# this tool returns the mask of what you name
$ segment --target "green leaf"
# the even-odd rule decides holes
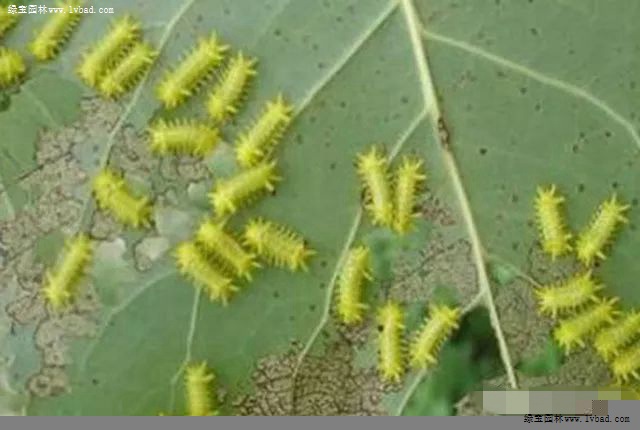
[[[551,337],[549,337],[542,351],[538,355],[526,358],[522,362],[518,364],[518,369],[526,375],[535,376],[543,376],[552,374],[558,371],[563,362],[563,352],[562,350]]]
[[[344,414],[449,413],[470,386],[421,388],[447,369],[433,369],[434,374],[410,373],[399,387],[381,386],[375,371],[375,308],[386,299],[397,300],[409,310],[415,326],[431,299],[457,303],[467,315],[477,306],[485,307],[508,387],[516,388],[527,375],[516,370],[532,347],[517,336],[524,315],[528,326],[540,325],[530,290],[576,268],[574,262],[554,262],[541,253],[532,221],[532,200],[537,185],[555,183],[566,198],[567,223],[575,234],[587,224],[599,202],[615,192],[632,205],[627,226],[622,227],[596,272],[607,286],[604,294],[620,296],[623,308],[638,304],[638,212],[640,142],[635,72],[636,11],[621,0],[605,8],[593,1],[536,2],[532,1],[456,2],[448,0],[325,0],[217,1],[195,0],[112,2],[117,17],[129,12],[143,22],[144,37],[161,51],[151,72],[122,101],[103,102],[75,76],[75,68],[83,52],[103,34],[113,15],[86,15],[57,59],[40,65],[27,53],[26,45],[47,14],[25,15],[1,42],[25,55],[29,69],[26,80],[0,94],[0,319],[13,329],[4,338],[1,356],[9,379],[0,394],[0,407],[19,413],[58,415],[183,413],[182,372],[187,362],[205,360],[215,370],[222,413]],[[259,271],[226,308],[210,302],[177,273],[171,252],[177,243],[189,237],[197,223],[211,214],[206,194],[216,180],[236,171],[232,150],[236,135],[259,114],[265,102],[281,92],[295,105],[295,119],[276,154],[283,179],[275,194],[259,200],[228,223],[237,232],[248,218],[261,215],[299,231],[317,252],[306,274],[267,268]],[[236,121],[222,128],[223,141],[208,160],[160,159],[149,154],[144,130],[154,118],[206,118],[203,91],[173,113],[162,110],[153,93],[158,79],[192,47],[197,37],[213,30],[233,49],[259,58],[258,76]],[[373,227],[361,208],[360,185],[353,164],[357,154],[375,143],[383,144],[397,168],[397,158],[410,153],[424,160],[429,177],[415,231],[403,238]],[[47,312],[39,292],[45,271],[60,255],[63,237],[87,231],[99,242],[94,263],[73,310],[57,317]],[[153,229],[139,232],[124,228],[96,209],[90,193],[90,179],[105,165],[120,169],[136,190],[153,195],[156,206]],[[376,278],[365,293],[370,310],[363,326],[348,329],[335,322],[331,307],[341,266],[348,248],[363,242],[373,246]],[[463,350],[453,352],[455,369],[467,369]],[[405,406],[428,402],[438,408],[404,410]],[[5,402],[7,387],[18,396]]]

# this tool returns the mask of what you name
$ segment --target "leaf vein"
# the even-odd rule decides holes
[[[305,110],[318,93],[339,73],[360,50],[365,44],[391,15],[395,10],[398,4],[394,1],[390,1],[387,6],[371,26],[345,50],[343,55],[337,60],[324,76],[320,78],[302,98],[296,109],[296,116]]]
[[[569,94],[576,98],[581,99],[592,105],[603,112],[627,131],[637,147],[640,148],[640,136],[630,120],[623,116],[603,100],[592,94],[583,88],[538,71],[495,54],[487,51],[475,45],[424,29],[422,29],[422,34],[426,39],[459,49],[475,56],[499,65],[524,75],[543,84],[550,86]]]
[[[485,263],[481,241],[456,161],[446,142],[441,142],[441,153],[456,195],[472,249],[472,253],[478,279],[479,291],[484,297],[485,304],[488,309],[491,322],[499,345],[500,353],[511,387],[518,388],[513,364],[500,323],[493,297]],[[421,35],[422,26],[413,5],[412,0],[400,0],[406,21],[410,40],[418,70],[425,107],[429,113],[434,135],[439,136],[439,123],[443,120],[436,94]]]

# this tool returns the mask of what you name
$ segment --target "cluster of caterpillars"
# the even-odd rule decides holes
[[[621,383],[627,383],[631,378],[640,379],[640,314],[636,311],[622,311],[617,308],[618,299],[600,295],[605,287],[593,276],[593,267],[596,261],[606,259],[605,253],[620,226],[628,222],[625,214],[630,207],[620,202],[615,194],[601,203],[588,225],[584,227],[575,240],[565,221],[563,206],[565,199],[554,185],[544,188],[538,188],[535,203],[536,218],[540,233],[540,242],[543,250],[554,260],[561,256],[574,252],[577,259],[584,267],[580,272],[553,285],[539,287],[535,291],[540,313],[558,320],[552,334],[557,343],[568,353],[585,346],[589,340],[597,352],[608,365],[615,378]]]
[[[378,366],[380,375],[384,380],[392,382],[400,382],[405,373],[407,361],[411,367],[418,369],[425,369],[435,366],[438,361],[438,355],[444,343],[458,327],[462,311],[457,307],[453,307],[442,304],[430,304],[428,312],[428,316],[422,326],[411,335],[407,358],[405,342],[404,312],[399,304],[389,301],[377,311],[378,332]]]
[[[441,304],[430,304],[428,316],[421,328],[411,335],[408,350],[406,344],[404,312],[400,304],[389,300],[377,309],[376,316],[378,327],[378,367],[381,378],[386,381],[399,383],[404,375],[408,364],[414,368],[423,369],[437,365],[439,351],[443,344],[458,327],[461,309]],[[373,225],[389,228],[402,236],[413,229],[413,221],[418,215],[416,211],[417,200],[426,179],[422,166],[422,161],[414,157],[405,156],[393,173],[389,172],[391,161],[379,147],[373,146],[358,156],[356,161],[357,173],[362,183],[365,210]],[[341,267],[335,301],[335,311],[340,322],[347,325],[361,324],[369,307],[364,300],[365,285],[373,280],[371,261],[371,250],[365,245],[356,245],[347,252]]]
[[[418,195],[426,179],[422,166],[423,161],[415,157],[405,156],[393,173],[389,172],[391,161],[380,147],[372,146],[369,150],[357,156],[357,172],[362,184],[364,195],[364,204],[366,212],[370,217],[372,224],[391,228],[401,236],[413,230],[413,220],[418,216],[415,211]]]
[[[277,171],[275,149],[292,121],[293,109],[281,94],[266,103],[259,118],[237,135],[235,149],[238,170],[236,174],[217,180],[210,194],[214,214],[202,222],[191,240],[178,244],[174,253],[178,269],[213,301],[226,304],[239,289],[238,280],[250,281],[254,270],[262,266],[258,260],[293,271],[306,270],[308,259],[314,254],[303,237],[280,223],[257,217],[246,222],[241,240],[228,226],[228,219],[262,195],[272,193],[281,178]],[[159,156],[182,155],[204,158],[214,149],[220,139],[219,127],[232,118],[240,111],[250,84],[256,74],[256,60],[238,52],[225,62],[230,50],[214,33],[199,40],[194,48],[176,65],[167,71],[156,87],[156,96],[165,109],[173,109],[187,101],[197,89],[202,89],[213,75],[217,78],[206,100],[209,122],[186,119],[173,121],[158,120],[148,127],[150,151]],[[129,15],[113,20],[107,33],[86,52],[77,68],[78,75],[87,84],[106,97],[115,98],[127,92],[149,68],[157,54],[149,44],[140,41],[141,24]],[[105,167],[93,178],[92,188],[97,207],[127,227],[144,228],[152,226],[153,208],[151,198],[135,191],[117,170]],[[93,244],[87,235],[81,234],[68,241],[67,251],[57,266],[49,271],[42,293],[54,310],[59,311],[69,305],[77,291],[79,283],[91,260]],[[68,27],[72,29],[77,20],[70,20]]]

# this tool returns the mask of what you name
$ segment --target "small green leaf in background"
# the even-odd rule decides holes
[[[539,354],[524,359],[517,365],[517,369],[525,374],[533,377],[550,375],[558,371],[563,363],[563,359],[564,355],[562,350],[556,343],[550,335]]]
[[[497,262],[495,262],[489,266],[490,272],[492,277],[498,285],[503,286],[507,286],[513,282],[518,276],[517,272],[509,265]]]

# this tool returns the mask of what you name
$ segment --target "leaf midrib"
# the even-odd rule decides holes
[[[458,167],[448,141],[443,141],[440,135],[440,126],[444,120],[435,91],[435,84],[432,77],[422,39],[423,26],[420,22],[414,7],[412,0],[401,0],[402,9],[404,13],[415,58],[415,65],[418,70],[425,107],[428,111],[434,136],[440,144],[441,154],[453,186],[472,249],[472,256],[476,270],[479,287],[479,291],[483,296],[498,343],[501,357],[511,388],[517,388],[517,382],[510,354],[500,323],[487,272],[483,248]],[[423,374],[416,377],[421,378]]]

